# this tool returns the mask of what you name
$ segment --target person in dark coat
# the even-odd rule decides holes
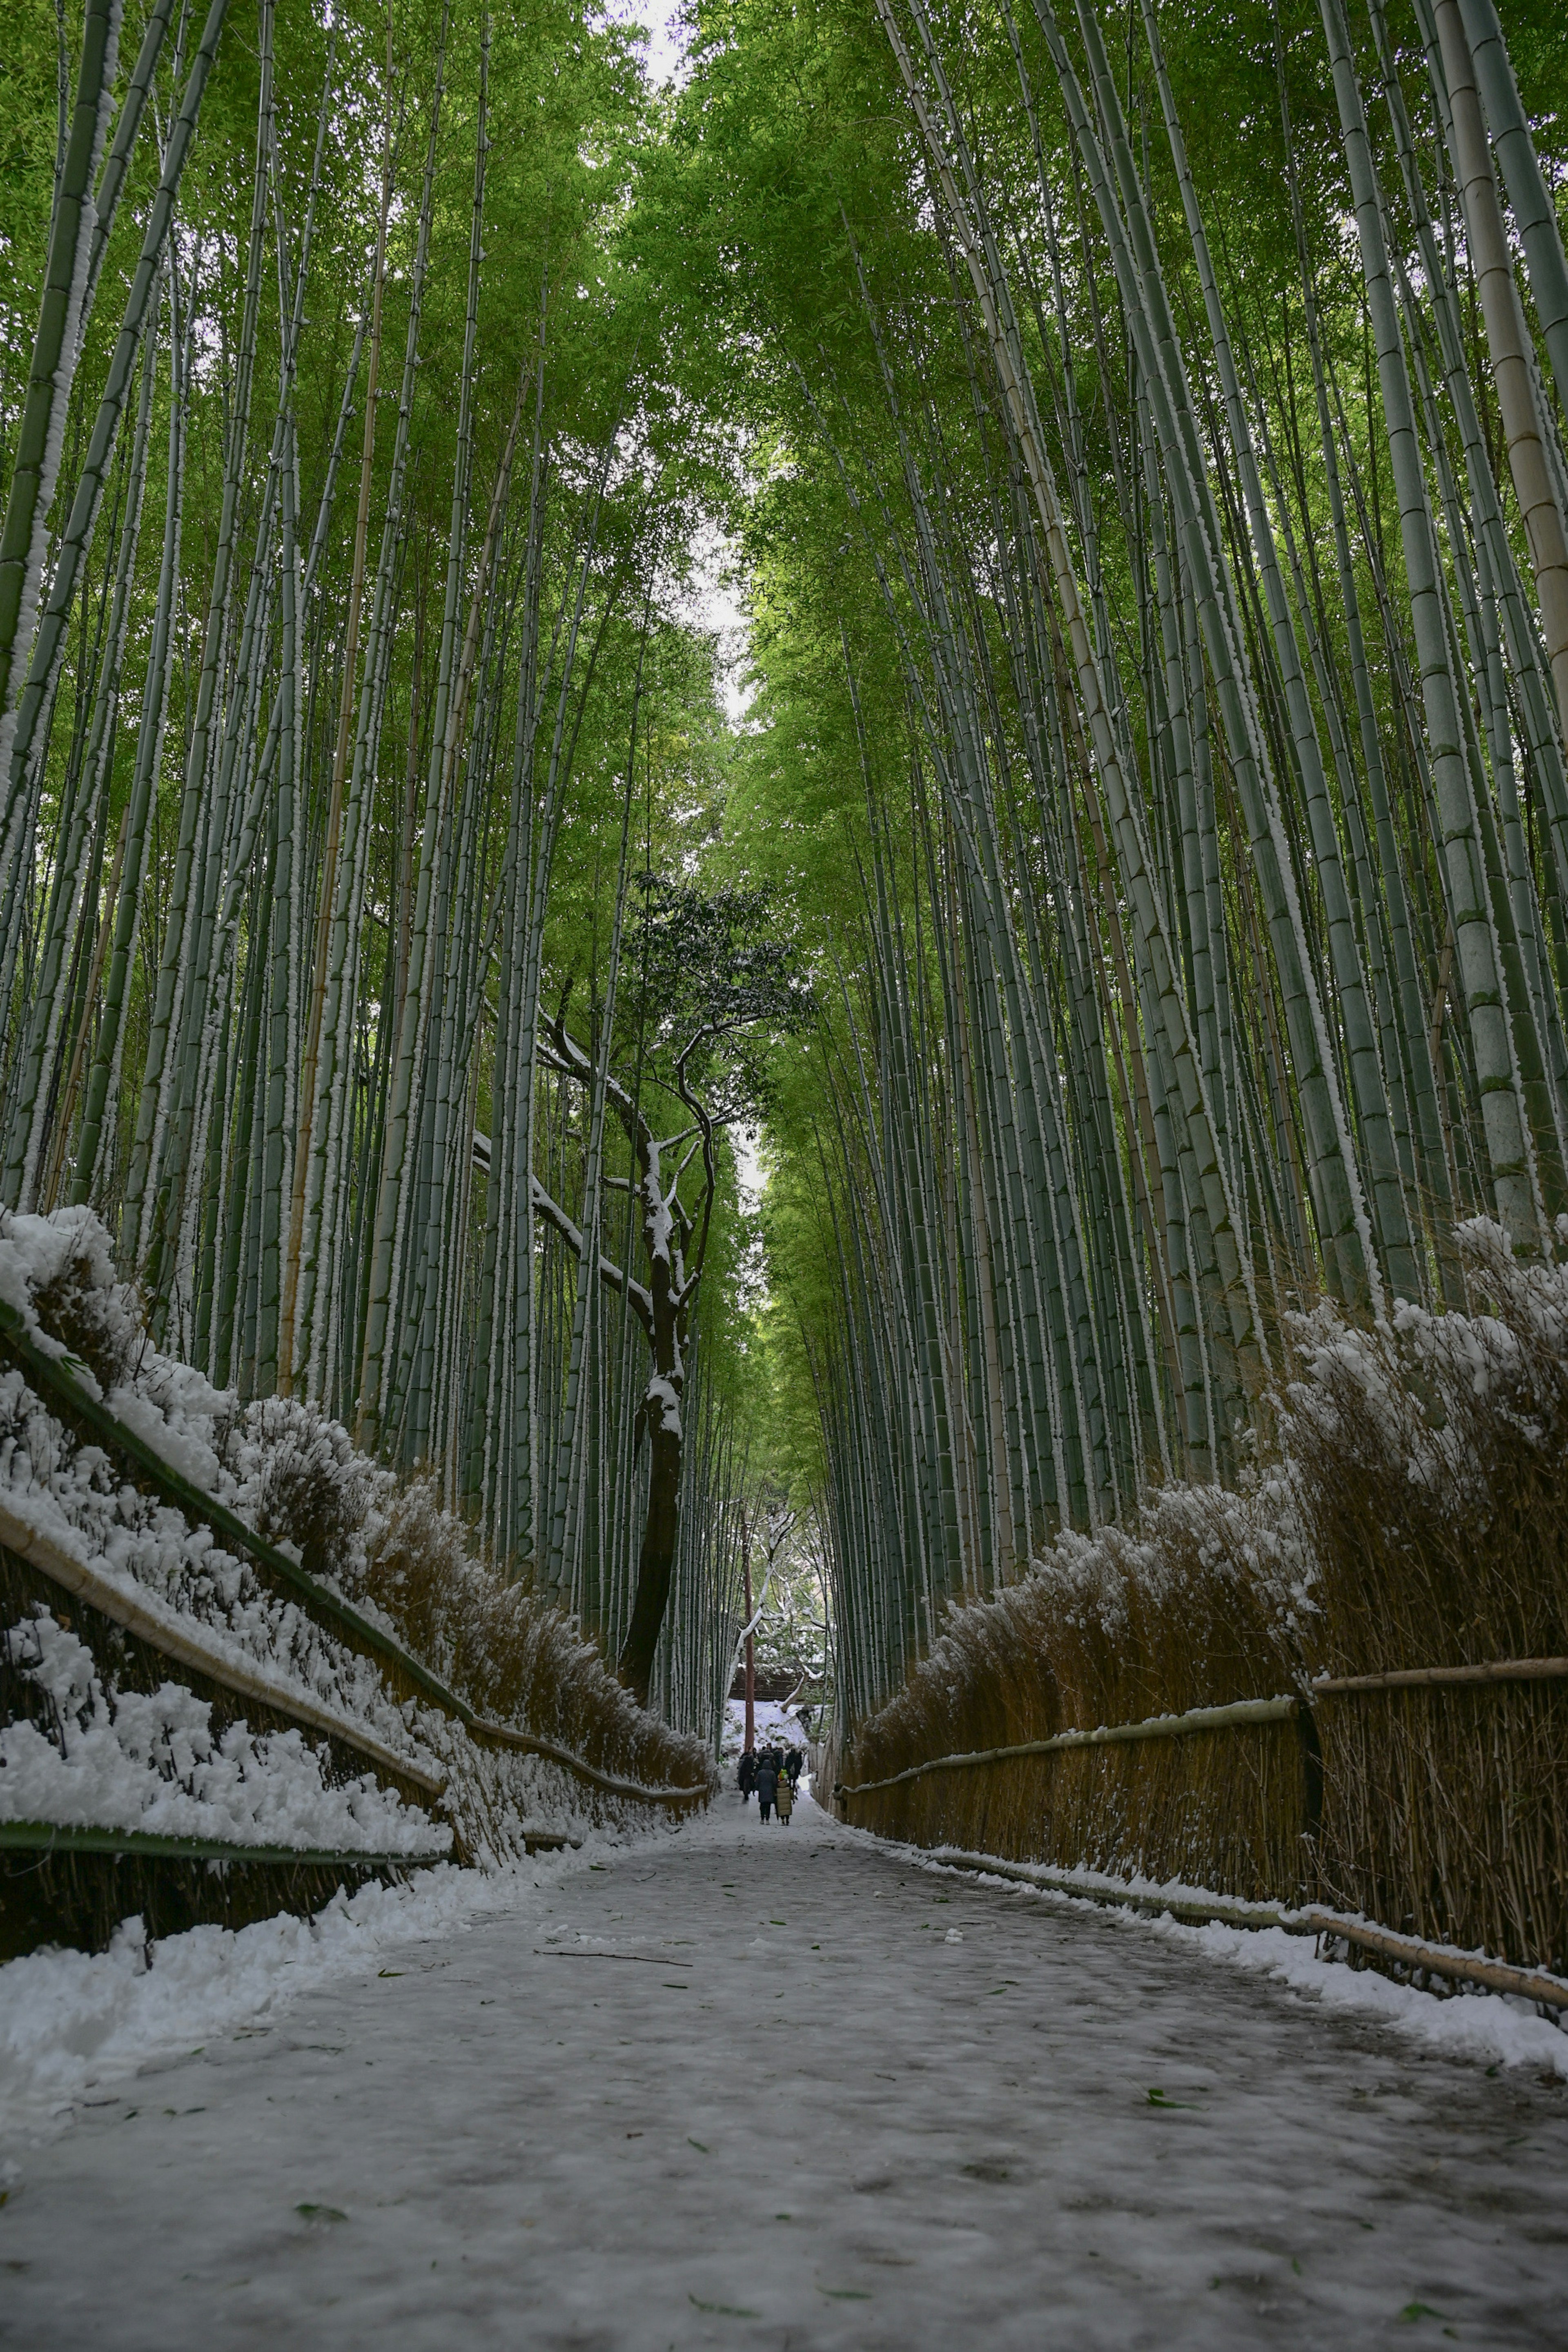
[[[805,1759],[801,1750],[792,1747],[785,1757],[784,1769],[791,1786],[792,1791],[797,1789]]]
[[[776,1800],[779,1780],[779,1771],[771,1751],[765,1751],[758,1762],[756,1782],[761,1818],[764,1822],[770,1819]]]
[[[742,1754],[739,1767],[738,1782],[743,1801],[748,1801],[757,1785],[758,1764],[754,1751],[749,1748]]]

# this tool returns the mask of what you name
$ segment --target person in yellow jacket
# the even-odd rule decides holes
[[[786,1774],[780,1773],[775,1801],[780,1822],[787,1827],[791,1818],[795,1794],[794,1785]]]

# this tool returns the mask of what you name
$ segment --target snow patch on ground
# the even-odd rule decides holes
[[[484,1918],[526,1916],[541,1907],[545,1891],[618,1849],[624,1841],[595,1836],[580,1850],[481,1872],[438,1864],[402,1885],[366,1885],[351,1897],[341,1892],[310,1919],[285,1913],[235,1931],[207,1925],[149,1944],[140,1916],[123,1921],[108,1951],[94,1955],[56,1948],[39,1951],[0,1967],[0,2146],[47,2136],[108,2085],[221,2035],[279,2018],[303,1995],[335,1979],[371,1969],[393,1948],[458,1935]]]
[[[1326,2010],[1379,2021],[1452,2057],[1494,2065],[1528,2066],[1568,2080],[1568,2033],[1541,2016],[1531,2002],[1472,1988],[1440,1996],[1321,1956],[1313,1942],[1279,1928],[1193,1926],[1173,1918],[1099,1905],[1053,1887],[1031,1886],[996,1874],[961,1869],[919,1848],[879,1839],[870,1832],[837,1823],[837,1834],[895,1853],[913,1866],[941,1876],[958,1876],[1031,1900],[1074,1907],[1089,1903],[1104,1918],[1131,1932],[1147,1931],[1246,1971],[1266,1976]],[[1157,1889],[1145,1882],[1104,1882],[1142,1892],[1161,1892],[1174,1899],[1224,1901],[1211,1891],[1175,1884]]]
[[[1375,2018],[1408,2032],[1451,2056],[1492,2064],[1531,2066],[1568,2079],[1568,2034],[1541,2017],[1531,2003],[1512,1996],[1461,1990],[1449,1998],[1396,1983],[1376,1972],[1322,1958],[1310,1941],[1278,1929],[1247,1930],[1217,1926],[1186,1927],[1167,1917],[1142,1922],[1162,1935],[1193,1939],[1215,1958],[1271,1978],[1325,2008]]]

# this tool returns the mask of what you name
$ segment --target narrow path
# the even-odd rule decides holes
[[[1539,2347],[1568,2342],[1568,2096],[1514,2069],[1492,2078],[1376,2026],[1318,2013],[1285,1990],[1104,1915],[913,1870],[803,1807],[789,1830],[763,1829],[729,1796],[708,1822],[585,1867],[458,1937],[411,1946],[376,1974],[309,1993],[285,2018],[144,2074],[27,2160],[26,2189],[0,2216],[0,2346],[131,2352],[239,2347],[570,2347],[578,2352],[752,2345],[772,2352],[1021,2352],[1442,2343]]]

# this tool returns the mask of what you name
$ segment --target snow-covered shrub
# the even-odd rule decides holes
[[[1291,1327],[1298,1372],[1283,1401],[1280,1433],[1304,1542],[1320,1566],[1318,1650],[1325,1670],[1338,1674],[1568,1654],[1568,1265],[1515,1258],[1500,1226],[1477,1219],[1457,1232],[1470,1311],[1436,1314],[1402,1303],[1387,1326],[1357,1329],[1327,1305]]]
[[[23,1717],[0,1726],[0,1786],[6,1817],[76,1826],[105,1826],[236,1844],[389,1853],[432,1858],[450,1850],[451,1830],[381,1786],[369,1771],[344,1782],[334,1778],[324,1748],[291,1727],[257,1732],[243,1719],[215,1728],[212,1705],[184,1684],[166,1680],[152,1692],[107,1687],[90,1648],[42,1601],[0,1636],[3,1659],[47,1704],[42,1723]]]
[[[132,1286],[119,1283],[107,1232],[87,1207],[72,1207],[47,1218],[5,1216],[0,1251],[0,1296],[23,1312],[46,1338],[58,1341],[74,1361],[86,1367],[105,1396],[126,1382],[149,1348],[139,1296]]]
[[[239,1482],[248,1522],[268,1540],[294,1546],[306,1570],[318,1577],[353,1580],[363,1569],[363,1526],[376,1486],[390,1484],[390,1478],[355,1451],[346,1429],[297,1401],[276,1397],[253,1402],[229,1428],[224,1448],[225,1459]]]
[[[1294,1328],[1299,1370],[1284,1400],[1279,1428],[1302,1539],[1316,1564],[1313,1665],[1335,1676],[1568,1656],[1568,1265],[1515,1257],[1500,1227],[1479,1219],[1458,1230],[1468,1311],[1439,1314],[1401,1304],[1388,1325],[1365,1331],[1322,1307]],[[1442,1938],[1563,1966],[1568,1962],[1568,1683],[1524,1680],[1327,1700],[1316,1710],[1327,1795],[1317,1855],[1320,1890],[1329,1900]]]
[[[993,1598],[951,1610],[939,1640],[888,1706],[858,1729],[839,1774],[850,1783],[880,1780],[933,1756],[1012,1746],[1087,1728],[1288,1691],[1301,1677],[1302,1631],[1312,1623],[1311,1568],[1301,1553],[1288,1486],[1274,1476],[1237,1494],[1215,1486],[1176,1486],[1155,1492],[1131,1528],[1108,1527],[1092,1538],[1068,1532],[1016,1583]],[[1216,1885],[1250,1896],[1277,1891],[1281,1873],[1299,1877],[1302,1826],[1293,1725],[1058,1755],[930,1775],[853,1803],[853,1821],[924,1842]]]

